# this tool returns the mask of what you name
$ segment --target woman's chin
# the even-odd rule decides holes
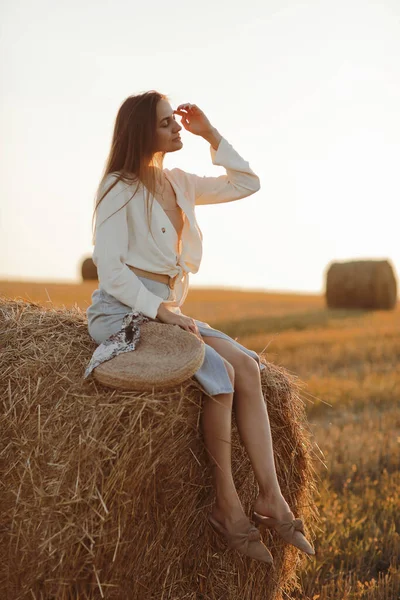
[[[182,140],[173,140],[171,146],[171,148],[176,150],[180,149],[183,145]]]

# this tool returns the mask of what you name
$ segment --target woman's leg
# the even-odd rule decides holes
[[[209,336],[203,336],[204,341],[215,349],[223,359],[228,361],[234,368],[234,385],[235,393],[233,407],[239,434],[249,456],[259,487],[259,494],[254,507],[255,511],[265,515],[280,518],[291,510],[282,495],[276,474],[269,418],[262,392],[259,368],[255,360],[226,340]]]
[[[245,514],[234,484],[231,467],[231,428],[233,393],[223,393],[211,397],[203,394],[203,403],[201,420],[205,445],[211,460],[213,481],[216,494],[216,501],[212,511],[214,517],[229,529],[229,525],[244,516]],[[234,385],[234,369],[228,362],[224,360],[230,379]]]

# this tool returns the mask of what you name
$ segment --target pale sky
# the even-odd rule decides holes
[[[82,259],[92,255],[91,224],[94,196],[109,150],[117,110],[127,96],[153,89],[168,95],[173,108],[184,102],[195,103],[259,176],[262,188],[252,196],[229,203],[196,207],[197,218],[203,234],[203,259],[198,273],[189,277],[192,286],[223,286],[282,291],[323,292],[326,266],[332,261],[362,258],[390,258],[398,276],[400,269],[399,220],[400,214],[400,3],[396,0],[269,1],[203,0],[199,3],[138,2],[93,0],[60,2],[46,0],[3,0],[0,11],[1,76],[0,123],[1,132],[0,279],[79,282]],[[183,148],[165,156],[164,168],[178,167],[202,175],[217,176],[225,172],[223,167],[212,165],[208,142],[182,129]]]

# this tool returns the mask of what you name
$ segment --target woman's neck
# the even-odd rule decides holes
[[[152,166],[148,166],[148,174],[150,175],[154,174],[156,179],[156,183],[159,185],[163,185],[164,179],[165,177],[163,172],[163,168],[156,167]]]

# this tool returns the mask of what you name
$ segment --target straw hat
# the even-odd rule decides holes
[[[154,388],[164,388],[171,387],[180,383],[191,377],[203,364],[205,353],[205,343],[193,333],[187,331],[176,325],[162,323],[151,320],[140,325],[140,339],[135,350],[122,353],[98,365],[93,371],[93,376],[99,383],[114,388],[126,390],[150,391]]]

